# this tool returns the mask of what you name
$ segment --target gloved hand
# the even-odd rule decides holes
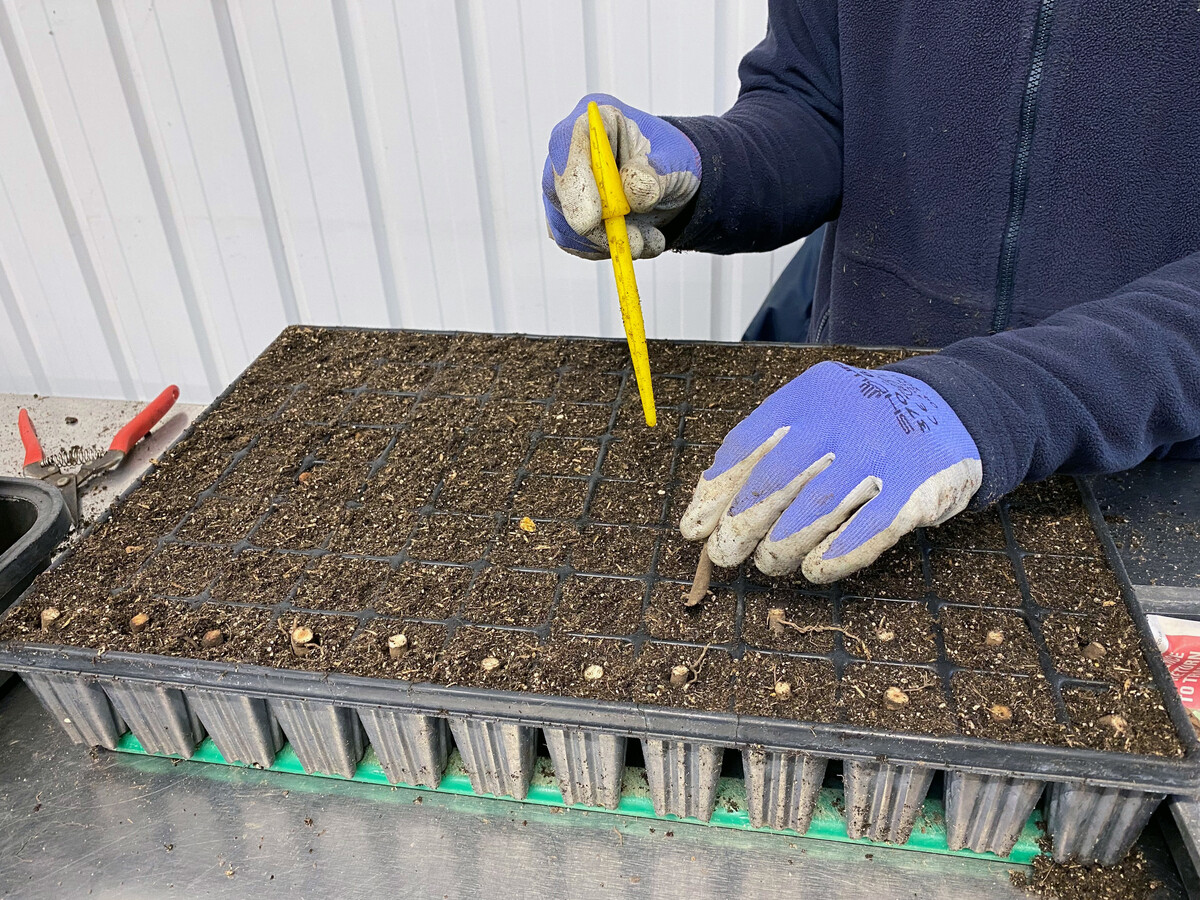
[[[597,102],[620,171],[622,183],[632,213],[626,217],[632,258],[653,258],[665,250],[665,239],[659,228],[674,218],[698,191],[701,173],[700,153],[683,132],[665,120],[633,108],[606,94],[592,94],[583,98],[569,116],[557,124],[552,131],[542,179],[543,198],[549,234],[563,250],[588,259],[603,259],[609,256],[597,185],[591,169],[587,102]]]
[[[862,369],[827,360],[809,369],[767,398],[755,411],[731,430],[717,452],[714,463],[701,477],[679,527],[684,537],[692,541],[708,537],[708,554],[716,566],[736,566],[753,552],[758,569],[770,576],[788,574],[801,564],[804,577],[815,583],[833,582],[869,564],[915,527],[938,525],[964,509],[983,481],[979,450],[955,413],[930,386],[898,372]]]

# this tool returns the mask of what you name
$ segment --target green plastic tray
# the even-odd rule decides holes
[[[746,807],[744,782],[739,778],[721,778],[715,809],[709,821],[656,815],[640,767],[625,768],[622,797],[616,810],[587,806],[569,806],[563,802],[549,758],[540,758],[526,797],[522,802],[508,796],[477,795],[494,799],[683,823],[773,833],[796,834],[788,831],[752,827]],[[901,849],[1027,865],[1042,852],[1036,843],[1044,833],[1041,810],[1035,810],[1008,858],[966,850],[951,850],[947,845],[942,802],[927,798],[909,840]],[[457,750],[451,754],[444,776],[436,789],[391,784],[387,778],[372,749],[368,748],[353,777],[312,773],[310,777],[346,780],[392,788],[398,786],[417,790],[475,796]],[[862,845],[888,847],[897,846],[849,837],[846,828],[843,792],[833,787],[821,790],[809,830],[801,837]],[[255,768],[226,760],[211,739],[205,739],[196,749],[189,761],[245,768]],[[267,771],[306,775],[291,747],[285,744]],[[148,756],[161,755],[147,753],[132,733],[126,733],[117,744],[117,751]],[[161,754],[166,758],[182,758]]]

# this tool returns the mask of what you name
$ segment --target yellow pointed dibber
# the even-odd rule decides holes
[[[625,220],[631,209],[624,193],[618,168],[597,104],[590,101],[588,108],[591,167],[599,189],[601,209],[614,271],[623,322],[646,422],[651,427],[656,426],[656,415],[644,325]]]

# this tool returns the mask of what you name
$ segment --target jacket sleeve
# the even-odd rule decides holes
[[[1031,327],[955,342],[933,356],[912,358],[889,366],[927,382],[951,405],[973,437],[981,454],[984,481],[972,505],[987,505],[1026,480],[1038,480],[1056,472],[1083,474],[1110,472],[1128,468],[1153,455],[1194,455],[1200,448],[1200,278],[1200,252],[1196,252],[1130,283],[1106,298],[1073,306]]]
[[[801,238],[836,216],[841,197],[842,131],[836,1],[826,0],[770,0],[768,32],[764,40],[744,57],[739,68],[741,87],[736,104],[722,116],[668,118],[690,138],[701,154],[702,181],[690,217],[680,217],[667,234],[669,248],[726,254],[770,250]]]

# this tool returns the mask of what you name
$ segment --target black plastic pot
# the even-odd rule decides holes
[[[38,481],[30,479],[0,477],[0,611],[4,610],[48,563],[53,550],[66,535],[70,526],[69,515],[60,493]]]
[[[61,494],[39,481],[23,478],[0,477],[0,612],[6,609],[28,586],[36,575],[48,565],[52,551],[66,535],[70,526],[70,518]],[[10,672],[0,670],[0,686],[12,676]]]

